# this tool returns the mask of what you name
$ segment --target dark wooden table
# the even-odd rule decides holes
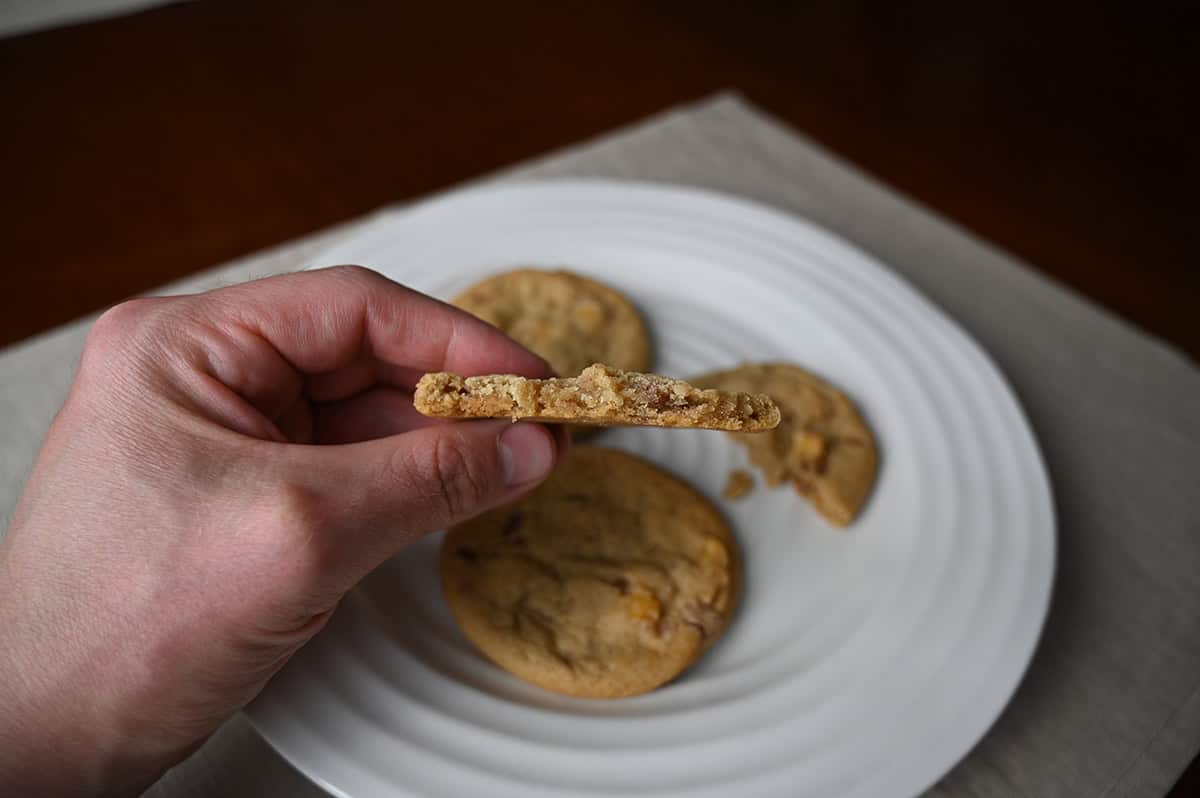
[[[0,228],[6,259],[0,344],[10,343],[190,272],[619,126],[677,103],[731,87],[862,167],[1189,353],[1200,356],[1200,155],[1200,16],[1191,2],[1056,4],[961,3],[759,2],[537,2],[423,3],[212,0],[171,6],[128,17],[0,40]],[[1200,769],[1195,762],[1173,794],[1200,794]]]

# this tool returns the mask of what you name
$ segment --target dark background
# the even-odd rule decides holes
[[[1200,3],[926,3],[910,8],[883,2],[481,2],[437,3],[208,0],[90,24],[0,40],[0,228],[5,257],[0,346],[202,268],[628,123],[666,107],[730,87],[854,163],[1195,356],[1200,355],[1200,113]],[[1195,762],[1174,795],[1200,795],[1200,769]]]
[[[0,41],[0,233],[7,257],[0,343],[7,343],[201,268],[618,126],[721,88],[732,88],[867,170],[1196,356],[1200,351],[1198,244],[1200,17],[1193,3],[1028,4],[933,2],[910,8],[867,2],[497,2],[453,3],[208,1]]]

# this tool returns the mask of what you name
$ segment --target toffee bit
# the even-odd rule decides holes
[[[754,486],[754,478],[746,471],[741,469],[737,469],[730,472],[722,494],[726,499],[737,500],[743,498],[753,490]]]

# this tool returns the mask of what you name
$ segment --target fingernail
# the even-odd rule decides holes
[[[544,478],[553,466],[555,445],[549,432],[541,425],[529,423],[516,423],[507,428],[500,436],[498,441],[501,464],[506,484],[510,486],[519,486]]]

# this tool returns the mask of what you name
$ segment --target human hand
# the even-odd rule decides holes
[[[342,596],[373,568],[414,539],[514,498],[547,477],[566,441],[539,425],[501,421],[441,423],[416,415],[407,392],[424,371],[504,372],[544,377],[547,364],[484,323],[363,269],[340,267],[273,278],[193,296],[137,300],[108,311],[91,330],[69,397],[48,432],[0,549],[0,780],[21,795],[120,794],[141,791],[256,695],[292,654],[325,624]]]

